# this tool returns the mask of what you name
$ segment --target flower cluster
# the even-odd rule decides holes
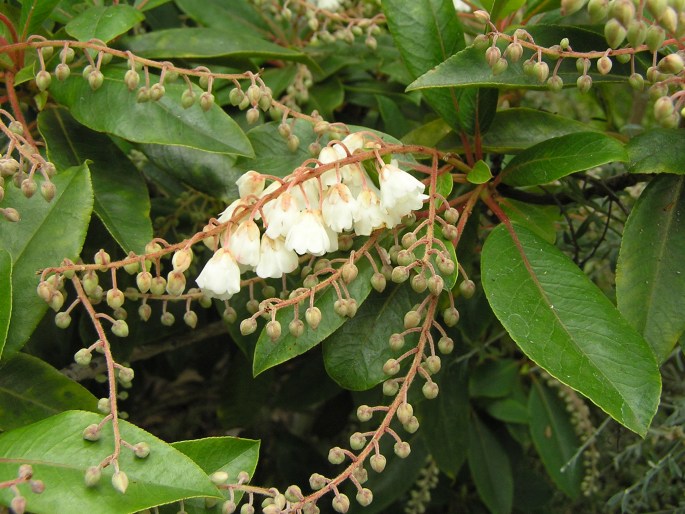
[[[377,168],[380,188],[376,187],[361,163],[347,159],[357,152],[369,151],[378,147],[378,143],[366,139],[362,133],[355,133],[320,150],[317,168],[301,168],[284,180],[265,176],[255,171],[249,171],[237,180],[240,197],[221,213],[217,221],[227,226],[218,238],[206,238],[205,243],[216,251],[196,280],[205,295],[225,301],[240,290],[240,274],[251,269],[261,278],[279,278],[297,268],[301,254],[319,256],[338,250],[338,235],[346,232],[368,237],[374,230],[384,227],[391,228],[400,223],[404,216],[421,207],[428,196],[424,194],[425,184],[399,168],[396,162],[386,163],[377,156]],[[266,179],[273,179],[272,183],[266,187]],[[263,231],[259,228],[258,221],[263,224]],[[326,170],[316,169],[326,165]]]

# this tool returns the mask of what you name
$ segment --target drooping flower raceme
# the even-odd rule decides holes
[[[229,238],[228,247],[238,263],[252,267],[257,266],[260,258],[260,238],[261,236],[259,228],[253,220],[246,220],[241,223],[234,229]]]
[[[308,209],[301,212],[296,221],[288,233],[285,242],[286,248],[293,250],[301,255],[308,253],[312,255],[319,256],[323,255],[331,250],[331,243],[330,238],[325,227],[321,211]]]
[[[196,280],[196,282],[204,294],[210,297],[222,300],[227,300],[240,290],[240,271],[237,262],[229,250],[225,248],[219,248],[209,260]]]
[[[425,185],[408,173],[392,163],[383,165],[379,172],[381,207],[386,210],[393,220],[401,219],[401,217],[408,214],[414,210],[420,209],[428,196],[422,193],[425,189]]]
[[[267,225],[266,234],[270,237],[275,239],[280,236],[286,236],[296,221],[300,210],[297,200],[291,195],[289,191],[286,191],[267,205],[268,209],[264,208],[264,216],[266,216],[266,221]]]
[[[353,223],[353,219],[356,203],[349,188],[344,183],[338,183],[328,188],[324,195],[322,203],[322,212],[324,220],[327,226],[339,233],[343,231],[352,229]]]
[[[385,225],[388,217],[386,212],[381,207],[381,202],[378,194],[378,190],[372,184],[368,184],[359,194],[356,200],[356,209],[354,213],[354,230],[356,234],[366,236],[370,235],[372,231]]]
[[[284,237],[273,239],[264,233],[261,242],[260,258],[256,268],[257,275],[262,278],[279,278],[286,274],[291,272],[297,268],[298,264],[298,257],[295,251],[286,248]]]

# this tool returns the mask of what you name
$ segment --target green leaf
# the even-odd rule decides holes
[[[130,51],[139,56],[155,59],[166,58],[206,59],[211,58],[236,59],[247,59],[252,58],[303,61],[309,60],[307,56],[301,52],[280,46],[255,36],[246,31],[231,31],[200,27],[187,27],[153,31],[143,35],[125,38],[122,42]]]
[[[274,342],[270,339],[265,330],[261,332],[255,349],[253,365],[253,372],[255,376],[268,369],[305,352],[318,344],[334,332],[349,319],[336,313],[333,306],[338,297],[334,287],[328,287],[323,294],[316,296],[315,305],[321,310],[322,316],[321,322],[316,330],[306,327],[304,334],[297,338],[292,336],[288,330],[288,325],[294,318],[294,311],[293,307],[279,309],[275,319],[280,322],[282,329],[282,336]],[[367,259],[361,259],[357,262],[358,270],[358,277],[347,286],[350,296],[356,300],[359,308],[358,316],[362,314],[363,310],[362,305],[371,291],[370,279],[373,274],[373,269]],[[299,307],[299,315],[305,324],[304,313],[308,305]]]
[[[382,5],[388,24],[388,28],[407,68],[412,78],[416,78],[442,62],[454,53],[465,47],[463,30],[450,0],[421,0],[410,2],[399,0],[385,0]],[[453,126],[458,125],[460,121],[457,99],[459,95],[452,91],[432,91],[425,93],[425,99],[446,122]]]
[[[454,183],[453,178],[451,173],[443,173],[437,177],[436,184],[436,192],[446,199],[448,199],[453,189]],[[436,201],[436,208],[439,208],[443,203],[442,199],[438,198]]]
[[[166,95],[157,102],[137,103],[135,92],[129,92],[123,81],[125,68],[111,67],[106,70],[104,83],[98,90],[92,91],[87,82],[79,74],[72,74],[65,82],[53,81],[49,90],[56,101],[68,107],[74,118],[80,123],[96,131],[109,133],[134,142],[183,146],[212,152],[252,156],[253,152],[248,140],[240,128],[219,106],[214,105],[206,113],[197,104],[188,109],[183,109],[180,102],[181,94],[188,87],[180,84],[165,84]],[[193,88],[197,96],[201,94],[200,88]]]
[[[470,183],[475,184],[482,184],[488,182],[493,176],[491,171],[489,165],[482,160],[478,160],[474,165],[470,172],[467,175],[467,179]]]
[[[468,439],[469,407],[468,382],[468,368],[464,365],[453,363],[434,378],[439,387],[440,393],[435,399],[421,402],[418,406],[418,416],[424,440],[439,469],[451,478],[455,478],[466,459],[469,443]]]
[[[238,475],[241,471],[247,472],[249,476],[253,477],[258,462],[260,445],[260,441],[233,437],[212,437],[203,439],[183,441],[172,443],[172,447],[189,457],[208,475],[218,471],[227,472],[229,477],[228,483],[236,483]],[[194,512],[205,512],[205,503],[203,499],[191,499],[185,503],[185,510],[190,514]],[[236,490],[234,494],[234,501],[238,504],[243,495],[242,491]],[[229,492],[223,492],[225,498],[229,499]]]
[[[397,353],[390,350],[388,343],[389,338],[403,322],[404,314],[412,308],[413,302],[407,287],[396,286],[389,294],[381,295],[375,294],[366,300],[363,308],[332,335],[325,340],[323,346],[323,356],[327,374],[343,388],[359,391],[369,389],[388,378],[382,371],[383,364],[391,357],[398,357],[402,352]],[[415,338],[407,337],[410,341]],[[407,347],[411,344],[408,340]]]
[[[96,410],[98,399],[82,386],[71,380],[42,360],[24,353],[18,353],[11,358],[0,362],[0,431],[6,431],[35,422],[67,410]]]
[[[102,6],[94,5],[69,22],[65,28],[68,34],[80,41],[88,41],[95,38],[107,43],[118,36],[125,33],[139,23],[145,18],[141,11],[131,6],[120,4],[121,5]]]
[[[526,355],[560,381],[583,394],[623,425],[641,435],[645,434],[658,405],[661,387],[659,369],[649,345],[630,325],[600,290],[560,251],[523,227],[515,226],[518,241],[514,241],[506,226],[500,225],[490,233],[483,248],[481,262],[483,286],[489,302],[497,318]]]
[[[254,5],[246,0],[231,0],[230,5],[223,0],[205,0],[198,2],[194,0],[175,0],[176,5],[191,18],[200,24],[226,31],[238,31],[259,32],[266,37],[271,34],[267,25],[256,10]]]
[[[574,499],[578,498],[581,492],[580,487],[583,476],[582,459],[566,466],[580,444],[569,417],[570,415],[562,401],[552,392],[542,385],[539,381],[535,381],[531,390],[528,404],[530,419],[530,433],[535,447],[548,473],[554,482],[565,494]]]
[[[681,129],[662,129],[658,128],[649,130],[642,134],[630,140],[626,147],[629,158],[628,171],[632,173],[658,173],[685,174],[685,157],[681,150],[685,145],[685,135]]]
[[[20,36],[22,40],[36,32],[40,26],[50,15],[59,2],[59,0],[23,0],[22,5],[19,23],[19,28],[17,31],[21,30]]]
[[[539,83],[537,79],[524,73],[523,62],[532,55],[527,50],[519,62],[514,63],[510,62],[506,71],[495,77],[485,59],[485,51],[470,46],[449,58],[441,64],[426,72],[407,87],[407,91],[431,88],[461,87],[472,86],[506,88],[510,87],[538,89],[547,89],[546,84]],[[602,34],[578,27],[534,24],[526,27],[538,45],[549,47],[558,44],[562,38],[567,37],[572,42],[574,51],[586,52],[607,46]],[[588,73],[592,78],[593,84],[617,82],[624,82],[626,77],[630,75],[630,66],[615,62],[610,73],[603,76],[591,68]],[[575,87],[578,74],[575,65],[575,59],[563,59],[557,75],[561,77],[565,85]],[[550,72],[555,66],[554,61],[548,61]],[[501,51],[505,48],[504,43],[500,43]]]
[[[128,475],[129,485],[125,494],[118,493],[111,485],[112,466],[105,467],[99,485],[88,489],[84,483],[84,473],[87,468],[98,464],[112,452],[114,444],[111,421],[104,426],[100,440],[96,442],[85,441],[82,436],[83,429],[91,424],[99,424],[104,417],[100,414],[78,411],[69,411],[35,423],[0,435],[0,481],[15,478],[20,463],[31,462],[35,478],[45,482],[44,494],[31,494],[27,484],[19,487],[26,498],[28,511],[38,514],[60,512],[96,512],[100,514],[118,514],[135,512],[158,505],[193,497],[220,497],[220,493],[207,476],[193,461],[166,443],[126,421],[118,420],[122,438],[132,444],[145,441],[150,447],[150,456],[139,460],[128,448],[123,448],[119,460],[120,469]],[[0,502],[7,505],[14,494],[8,489],[1,489]]]
[[[75,121],[66,108],[55,108],[40,112],[38,119],[38,128],[46,142],[49,159],[60,169],[90,161],[89,166],[94,194],[94,210],[105,226],[124,251],[142,252],[145,246],[152,238],[152,225],[150,217],[150,201],[145,182],[141,174],[128,158],[106,135],[94,132]]]
[[[316,84],[310,91],[310,96],[307,105],[307,112],[317,109],[324,119],[333,119],[335,111],[343,105],[345,94],[343,85],[339,78],[335,77],[331,77],[325,81]]]
[[[507,396],[512,392],[519,370],[518,364],[515,360],[509,359],[501,359],[490,361],[476,367],[470,377],[469,384],[469,392],[471,396],[497,398]]]
[[[513,500],[513,479],[510,460],[495,436],[486,425],[482,423],[474,413],[469,426],[468,462],[470,471],[480,497],[492,514],[505,514],[511,512]]]
[[[663,362],[668,356],[685,329],[685,217],[685,176],[664,175],[654,179],[641,194],[626,223],[617,264],[616,291],[618,308],[623,315],[650,344],[659,362]]]
[[[490,151],[500,153],[510,153],[520,151],[547,140],[569,134],[580,132],[586,132],[593,129],[591,125],[543,111],[525,108],[512,108],[499,111],[496,114],[490,130],[483,136],[483,148]]]
[[[506,398],[495,400],[486,404],[486,409],[489,415],[496,419],[509,423],[522,424],[528,424],[529,420],[528,409],[525,403],[511,397],[506,397]]]
[[[411,145],[436,146],[443,139],[452,132],[452,128],[442,119],[440,118],[426,123],[406,134],[402,137],[402,141],[404,144]]]
[[[57,191],[55,198],[49,203],[38,197],[26,199],[16,187],[7,187],[5,201],[20,212],[22,218],[17,224],[0,223],[0,241],[12,257],[12,315],[4,353],[11,355],[22,347],[47,309],[47,304],[35,293],[39,278],[36,272],[44,268],[57,265],[65,258],[76,259],[82,247],[93,206],[93,195],[88,167],[84,164],[59,172],[53,179]]]
[[[12,260],[10,254],[3,249],[0,249],[0,291],[4,291],[0,296],[0,357],[2,355],[9,327],[12,310]]]
[[[550,244],[554,244],[557,236],[558,225],[563,219],[558,207],[554,206],[544,206],[531,204],[499,196],[498,201],[500,206],[504,212],[510,219],[534,232]]]
[[[503,180],[507,184],[515,186],[528,186],[548,183],[573,173],[612,162],[629,160],[623,144],[611,137],[597,132],[581,132],[549,139],[527,149],[513,158],[502,172]]]

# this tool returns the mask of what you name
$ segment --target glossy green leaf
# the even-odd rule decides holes
[[[531,359],[563,383],[582,393],[622,424],[641,435],[645,434],[658,405],[661,387],[658,365],[648,344],[622,316],[601,291],[560,251],[523,227],[516,226],[517,242],[513,240],[505,225],[500,225],[490,233],[483,248],[481,263],[483,287],[494,313],[517,344]]]
[[[282,336],[274,342],[270,339],[265,330],[262,330],[255,349],[253,365],[253,373],[256,375],[276,365],[291,359],[314,347],[334,332],[349,319],[336,313],[333,306],[338,297],[334,287],[327,287],[325,292],[317,296],[315,300],[315,306],[321,310],[322,316],[320,325],[314,330],[308,327],[304,318],[307,305],[300,307],[299,312],[299,317],[305,324],[305,331],[303,335],[297,338],[292,336],[288,330],[288,325],[294,318],[294,309],[291,307],[279,309],[275,319],[280,322],[282,329]],[[370,278],[373,274],[373,269],[367,259],[361,259],[357,262],[358,270],[358,277],[347,286],[350,296],[357,301],[359,316],[363,311],[363,304],[371,290]]]
[[[324,119],[334,119],[335,111],[341,107],[344,103],[345,93],[343,85],[339,78],[335,77],[331,77],[325,81],[317,84],[311,88],[310,93],[309,100],[307,104],[307,111],[317,110],[322,115]]]
[[[531,204],[499,196],[498,201],[500,206],[504,212],[510,219],[534,232],[539,236],[549,243],[554,244],[557,236],[558,225],[563,219],[558,207],[554,206],[544,206]]]
[[[511,393],[519,371],[519,365],[515,360],[509,359],[500,359],[487,362],[474,368],[469,380],[469,392],[471,396],[478,397],[488,397],[495,398],[507,396]]]
[[[0,296],[0,357],[2,355],[9,327],[12,310],[12,260],[10,254],[3,249],[0,249],[0,291],[4,291]]]
[[[454,185],[453,177],[451,173],[443,173],[437,177],[436,184],[436,192],[446,199],[448,199],[453,189]],[[442,199],[438,199],[436,202],[436,208],[439,208],[443,203]]]
[[[416,78],[442,62],[454,53],[464,48],[465,44],[463,31],[451,0],[423,0],[408,2],[401,0],[387,0],[382,3],[383,10],[387,19],[388,28],[407,68],[412,78]],[[453,126],[459,124],[459,112],[457,100],[458,95],[453,91],[432,91],[425,93],[426,100],[444,120]]]
[[[485,60],[485,51],[471,46],[460,51],[439,65],[425,73],[408,86],[408,90],[421,90],[429,88],[463,87],[470,86],[493,87],[512,87],[540,89],[546,89],[546,85],[540,83],[534,78],[524,73],[523,62],[532,55],[527,49],[521,60],[515,63],[510,62],[506,71],[495,76]],[[573,42],[573,50],[583,52],[607,47],[602,34],[578,27],[555,25],[532,24],[525,27],[535,40],[536,44],[548,47],[559,43],[562,38],[567,37]],[[630,66],[614,63],[611,72],[606,75],[601,75],[592,67],[589,72],[594,84],[617,82],[623,82],[630,73]],[[564,59],[559,68],[558,74],[567,86],[575,87],[578,76],[574,59]],[[548,63],[551,71],[555,65],[553,61]],[[503,52],[505,43],[500,43]]]
[[[624,147],[620,142],[611,137],[600,133],[590,132],[581,132],[548,139],[529,148],[514,157],[504,169],[502,173],[504,183],[515,186],[528,186],[548,183],[573,173],[612,162],[621,161],[626,161],[628,157]]]
[[[661,129],[657,128],[648,131],[630,140],[626,147],[629,156],[628,171],[632,173],[656,173],[685,174],[685,156],[682,150],[685,145],[685,135],[681,129]]]
[[[510,153],[522,150],[543,142],[549,139],[579,132],[586,132],[592,130],[592,126],[575,120],[543,111],[526,108],[512,108],[503,110],[497,112],[491,127],[483,137],[483,148],[498,153]]]
[[[528,409],[525,403],[523,403],[511,397],[505,397],[507,398],[498,399],[491,402],[487,403],[486,408],[488,414],[494,418],[508,423],[525,424],[529,423]]]
[[[443,139],[452,132],[452,128],[441,118],[426,123],[416,128],[402,137],[402,142],[408,145],[436,146]]]
[[[530,417],[530,433],[536,449],[548,473],[558,487],[568,496],[575,499],[580,495],[580,487],[583,476],[582,458],[576,462],[567,465],[575,453],[580,444],[570,419],[570,414],[556,394],[546,388],[540,382],[535,381],[531,390],[528,405]]]
[[[195,21],[203,25],[223,30],[238,31],[260,32],[265,36],[269,35],[268,26],[253,4],[246,0],[232,0],[229,5],[225,0],[204,0],[200,2],[193,0],[175,0],[176,5]]]
[[[231,31],[200,27],[187,27],[175,29],[158,30],[140,36],[128,37],[121,42],[136,55],[155,59],[166,58],[184,58],[188,59],[209,58],[222,58],[245,59],[253,58],[304,61],[308,59],[303,53],[270,42],[255,36],[247,31]]]
[[[95,38],[107,43],[118,36],[125,33],[139,23],[145,19],[141,11],[129,5],[120,4],[118,5],[104,6],[96,5],[91,7],[69,22],[65,27],[68,34],[80,41],[87,41]]]
[[[493,175],[488,164],[482,160],[478,160],[474,165],[470,172],[467,175],[467,179],[470,183],[475,184],[482,184],[487,182],[492,179]]]
[[[208,475],[218,471],[228,472],[228,483],[236,483],[238,475],[241,471],[247,472],[250,477],[254,476],[259,456],[260,441],[233,437],[211,437],[202,439],[183,441],[172,443],[172,447],[181,452],[191,459]],[[190,514],[206,512],[204,499],[192,499],[185,502],[185,510]],[[235,491],[234,500],[238,504],[243,495],[242,491]],[[229,496],[228,491],[222,491],[227,500]]]
[[[183,146],[212,152],[252,156],[253,152],[248,140],[240,128],[219,106],[214,105],[206,113],[197,104],[188,109],[183,108],[180,101],[181,95],[187,86],[180,84],[165,84],[166,95],[157,102],[137,103],[135,92],[129,92],[123,81],[125,70],[116,66],[104,71],[105,79],[101,88],[93,92],[87,83],[79,74],[73,74],[65,82],[53,81],[50,88],[51,95],[60,103],[68,107],[77,121],[96,131],[109,133],[134,142]],[[194,88],[199,98],[200,88]]]
[[[451,478],[455,478],[466,459],[469,442],[468,438],[469,412],[468,377],[468,369],[464,364],[452,363],[437,375],[434,379],[439,387],[440,393],[435,399],[423,401],[419,404],[417,416],[420,422],[420,430],[423,434],[424,440],[440,470]]]
[[[193,497],[220,497],[220,493],[207,476],[190,458],[154,436],[123,420],[119,421],[122,438],[132,444],[145,441],[150,447],[150,455],[145,459],[138,459],[128,448],[123,448],[119,460],[120,469],[128,475],[129,484],[125,494],[118,493],[111,485],[112,466],[103,469],[101,482],[95,488],[87,488],[84,483],[84,472],[90,466],[97,465],[112,452],[114,444],[111,423],[104,426],[100,440],[96,442],[85,441],[81,435],[86,426],[99,423],[104,417],[100,414],[78,411],[69,411],[0,435],[0,481],[16,477],[18,465],[23,462],[31,462],[35,478],[43,481],[45,485],[44,494],[31,494],[27,485],[19,486],[27,500],[27,510],[37,514],[61,512],[112,514],[132,513],[154,506]],[[0,502],[7,505],[13,494],[9,489],[1,489]]]
[[[152,225],[150,217],[150,201],[145,182],[141,174],[124,153],[106,135],[94,132],[76,122],[65,108],[56,108],[40,112],[38,119],[38,127],[47,145],[49,159],[60,169],[89,161],[94,197],[94,208],[95,212],[124,251],[142,252],[145,246],[152,238]]]
[[[664,175],[655,178],[642,193],[626,222],[618,260],[616,280],[616,291],[618,308],[623,315],[648,341],[660,363],[667,358],[685,329],[685,176]]]
[[[469,425],[468,465],[478,493],[480,497],[491,513],[496,514],[505,514],[511,512],[513,500],[513,480],[510,460],[496,437],[486,425],[474,414]]]
[[[5,201],[20,212],[22,219],[17,223],[0,223],[0,241],[12,257],[13,266],[12,275],[13,307],[9,330],[4,351],[6,355],[11,355],[22,347],[47,309],[47,304],[35,293],[39,278],[36,272],[47,267],[59,265],[64,258],[76,259],[82,247],[93,206],[93,195],[89,171],[86,164],[60,171],[53,179],[57,191],[54,199],[49,204],[38,196],[27,200],[16,187],[6,188]]]
[[[387,295],[372,294],[354,317],[323,342],[323,357],[327,373],[343,388],[354,390],[368,390],[388,378],[381,369],[388,358],[401,356],[402,351],[397,353],[390,350],[388,343],[390,336],[402,326],[405,313],[412,308],[413,302],[407,287],[394,287]],[[407,347],[415,338],[407,336]]]
[[[71,380],[54,368],[40,359],[24,353],[17,353],[16,355],[0,363],[0,431],[6,431],[35,422],[67,410],[96,410],[98,399],[82,386]]]
[[[37,31],[41,24],[48,18],[59,2],[59,0],[23,0],[22,5],[19,23],[19,27],[16,32],[20,32],[22,40],[26,38]]]

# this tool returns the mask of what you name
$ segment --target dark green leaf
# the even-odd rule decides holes
[[[614,138],[595,132],[581,132],[548,139],[525,150],[513,158],[502,172],[503,180],[507,184],[515,186],[528,186],[548,183],[573,173],[611,162],[624,161],[628,159],[624,146]]]
[[[573,133],[586,132],[593,129],[591,125],[543,111],[524,108],[512,108],[499,111],[496,114],[490,130],[483,136],[483,148],[498,153],[509,153],[523,150],[546,140]]]
[[[9,327],[12,310],[12,260],[10,254],[3,249],[0,249],[0,291],[4,291],[0,296],[0,357],[2,355]]]
[[[502,209],[509,218],[519,224],[524,226],[538,235],[551,244],[555,243],[558,229],[557,226],[561,221],[562,217],[557,206],[543,206],[531,204],[499,196],[498,201]]]
[[[137,9],[129,5],[119,4],[121,5],[102,6],[96,5],[91,7],[69,22],[65,27],[68,34],[80,41],[88,41],[95,38],[107,43],[118,36],[125,33],[144,19],[144,15]]]
[[[164,58],[222,58],[245,59],[253,58],[304,61],[308,59],[303,53],[280,46],[255,36],[245,30],[232,32],[212,28],[186,27],[184,28],[159,30],[135,37],[128,37],[121,42],[136,55],[155,59]]]
[[[390,337],[403,322],[404,314],[411,309],[413,304],[407,287],[397,286],[389,294],[383,295],[375,294],[368,298],[355,317],[348,321],[332,335],[326,339],[323,345],[323,357],[327,372],[341,387],[353,390],[367,390],[384,381],[387,377],[382,370],[383,365],[389,358],[399,356],[402,352],[396,354],[390,350],[388,343]]]
[[[89,165],[94,193],[94,210],[117,242],[126,251],[142,252],[145,246],[152,238],[152,226],[150,216],[150,201],[145,182],[139,171],[106,135],[94,132],[75,121],[65,108],[56,108],[41,112],[38,119],[38,127],[47,144],[49,158],[59,169],[81,164],[87,160],[91,161]]]
[[[334,112],[343,105],[345,93],[342,82],[336,77],[332,77],[325,81],[317,84],[311,88],[310,93],[309,101],[307,105],[307,111],[318,110],[324,119],[328,119],[332,120],[334,117]]]
[[[27,484],[19,488],[26,492],[27,510],[37,514],[49,514],[57,512],[96,512],[100,514],[118,514],[136,512],[154,506],[193,497],[220,497],[220,493],[207,476],[193,461],[174,448],[139,428],[123,420],[119,421],[122,439],[132,443],[145,442],[151,447],[150,456],[139,460],[128,448],[123,448],[119,460],[120,469],[128,475],[129,485],[125,494],[118,493],[111,485],[112,466],[104,468],[99,486],[88,489],[84,483],[84,473],[87,468],[98,464],[112,452],[114,444],[111,423],[104,425],[101,439],[96,442],[85,441],[81,435],[86,426],[102,422],[103,415],[80,411],[69,411],[0,435],[0,481],[16,477],[19,462],[31,462],[35,478],[44,481],[46,491],[42,494],[30,494]],[[0,502],[7,505],[13,494],[10,489],[0,489]]]
[[[53,179],[57,192],[52,202],[48,203],[38,196],[27,200],[16,187],[7,187],[5,201],[21,212],[22,220],[15,224],[0,223],[0,241],[12,257],[13,266],[12,273],[12,315],[4,353],[11,355],[22,347],[47,309],[47,304],[35,293],[39,278],[36,272],[47,267],[59,265],[64,258],[76,259],[82,247],[93,206],[93,194],[88,167],[84,164],[59,172]]]
[[[454,55],[441,64],[425,73],[408,86],[408,90],[435,88],[475,86],[488,87],[520,87],[538,89],[546,89],[546,85],[540,83],[534,78],[524,73],[523,62],[532,55],[526,50],[522,59],[516,63],[510,63],[506,71],[495,77],[485,59],[485,51],[471,46]],[[562,38],[567,37],[572,42],[574,51],[590,51],[606,47],[606,42],[602,34],[578,27],[534,24],[526,27],[538,45],[547,46],[557,45]],[[623,82],[630,73],[630,66],[614,63],[610,74],[602,75],[592,69],[588,73],[592,78],[594,84],[616,82]],[[575,59],[563,59],[557,75],[561,77],[565,85],[575,87],[578,74],[575,65]],[[550,72],[555,66],[554,61],[548,61]],[[501,50],[505,45],[501,43]]]
[[[685,227],[685,176],[664,175],[655,178],[641,194],[626,223],[617,265],[616,290],[618,308],[623,315],[649,342],[659,362],[663,362],[668,356],[685,329]]]
[[[460,125],[463,131],[470,135],[474,135],[477,133],[484,134],[489,130],[496,114],[498,102],[499,90],[495,88],[487,88],[469,87],[454,90],[458,100],[459,110],[459,119]]]
[[[305,352],[318,344],[338,329],[348,318],[335,313],[333,304],[339,298],[334,288],[328,287],[325,292],[317,296],[315,304],[322,312],[322,321],[315,331],[307,327],[303,335],[297,338],[289,334],[288,325],[294,318],[294,311],[292,307],[279,309],[276,316],[282,327],[282,336],[273,343],[264,329],[261,333],[254,354],[253,371],[255,375]],[[359,272],[357,278],[347,286],[351,297],[356,300],[359,308],[359,315],[364,311],[362,305],[371,291],[370,279],[373,274],[373,269],[367,259],[360,259],[357,263]],[[299,310],[300,319],[304,321],[304,312],[307,306],[302,306]]]
[[[418,416],[424,440],[439,469],[451,478],[455,477],[466,459],[469,442],[468,437],[469,402],[468,387],[468,367],[458,364],[452,364],[434,378],[439,387],[440,393],[435,399],[421,402],[418,406]]]
[[[413,145],[436,146],[443,139],[452,132],[452,128],[442,119],[440,118],[424,124],[408,133],[402,137],[402,141],[408,145]]]
[[[529,420],[527,405],[511,397],[501,399],[495,400],[486,405],[486,409],[489,415],[496,419],[509,423],[524,424],[528,424]]]
[[[558,397],[537,381],[535,381],[531,390],[528,404],[530,417],[530,430],[532,439],[536,449],[547,471],[554,482],[565,494],[574,499],[580,495],[580,487],[583,476],[582,460],[567,465],[580,444],[569,417],[569,413]]]
[[[23,0],[22,5],[18,31],[22,40],[36,32],[40,26],[50,15],[59,2],[59,0]]]
[[[470,377],[469,384],[469,392],[471,396],[480,397],[488,397],[495,398],[507,396],[511,393],[518,374],[518,365],[516,361],[509,359],[501,359],[487,362],[475,368]]]
[[[97,406],[97,399],[81,385],[71,380],[40,359],[23,353],[17,353],[14,357],[0,362],[0,431],[6,431],[35,422],[67,410],[95,410]]]
[[[268,26],[260,16],[253,4],[246,0],[231,0],[230,5],[223,0],[204,0],[200,2],[193,0],[175,0],[176,5],[190,17],[202,25],[228,31],[238,31],[259,32],[266,37],[272,33],[268,30]]]
[[[382,6],[388,22],[388,28],[412,77],[416,78],[442,62],[454,53],[465,47],[463,30],[450,0],[424,0],[409,2],[398,0],[386,0]],[[452,126],[458,125],[460,119],[456,93],[452,91],[432,91],[425,94],[426,100],[445,121]]]
[[[685,156],[681,150],[685,145],[685,135],[681,129],[652,129],[630,140],[626,147],[629,158],[628,171],[632,173],[660,173],[685,174]]]
[[[514,241],[506,226],[500,224],[488,237],[483,248],[481,264],[484,290],[495,314],[517,344],[531,359],[559,380],[582,393],[622,424],[641,435],[645,434],[658,405],[661,387],[658,366],[649,345],[628,323],[600,290],[560,251],[523,227],[515,227],[518,241]]]
[[[453,178],[451,173],[443,173],[437,177],[436,184],[436,192],[446,199],[448,199],[452,191],[454,184]],[[439,198],[436,202],[436,208],[438,208],[442,205],[443,201]]]
[[[467,179],[470,183],[477,184],[482,184],[488,182],[493,176],[489,166],[482,160],[478,160],[474,165],[470,172],[467,175]]]
[[[77,121],[96,131],[109,133],[134,142],[184,146],[212,152],[252,156],[253,152],[248,140],[237,124],[219,107],[214,105],[206,113],[197,104],[188,109],[183,109],[180,102],[181,94],[188,87],[180,84],[165,84],[166,95],[157,102],[137,103],[135,92],[129,92],[123,81],[125,69],[113,67],[105,71],[105,81],[100,89],[93,91],[81,76],[74,74],[64,82],[53,81],[49,91],[58,102],[68,107]],[[194,89],[199,98],[201,92],[198,87]]]
[[[513,480],[509,458],[495,436],[485,424],[474,414],[469,425],[468,465],[479,495],[492,514],[505,514],[511,512],[513,499]]]
[[[253,477],[258,462],[260,445],[260,441],[233,437],[213,437],[201,439],[184,441],[172,443],[172,447],[181,452],[194,461],[205,473],[209,475],[217,471],[222,471],[228,473],[228,483],[236,483],[238,475],[241,471],[247,472],[249,476]],[[204,499],[191,499],[185,503],[185,510],[190,514],[197,512],[206,512]],[[244,493],[239,490],[234,493],[234,501],[238,504]],[[228,491],[224,491],[224,497],[228,499]]]

